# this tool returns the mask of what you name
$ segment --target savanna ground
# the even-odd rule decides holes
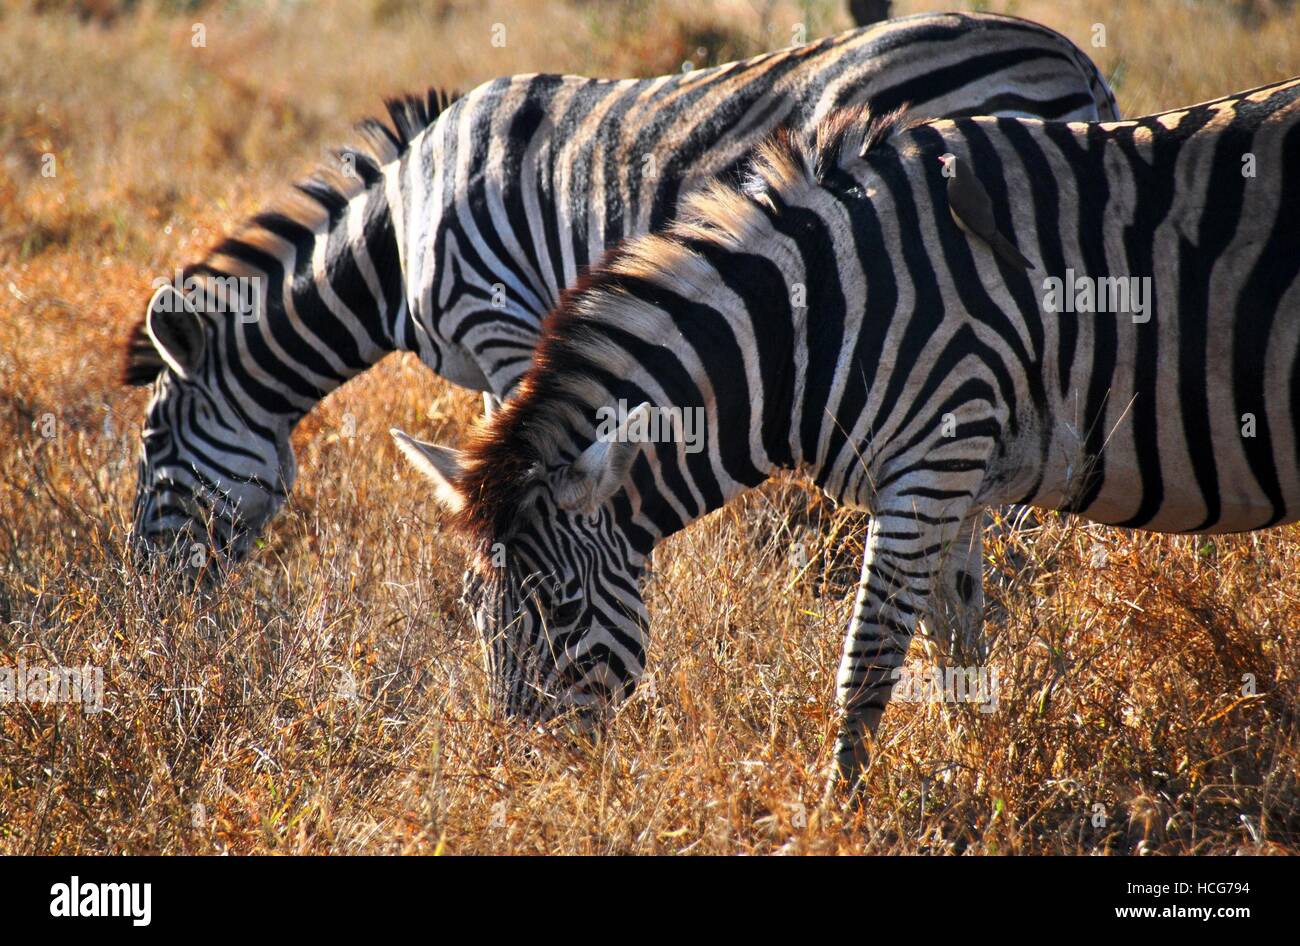
[[[988,546],[992,658],[1001,682],[999,708],[900,702],[889,708],[862,808],[820,801],[832,733],[833,673],[857,571],[864,521],[830,508],[795,480],[769,484],[676,537],[655,555],[651,679],[596,744],[582,745],[487,719],[476,641],[456,602],[464,554],[385,434],[392,424],[453,444],[478,412],[478,397],[449,387],[407,355],[395,356],[330,397],[298,429],[299,487],[257,553],[217,595],[197,598],[143,579],[121,559],[145,395],[118,385],[121,345],[156,276],[170,274],[309,166],[389,93],[435,84],[463,89],[500,73],[541,71],[640,76],[724,61],[786,43],[800,20],[814,37],[850,25],[840,4],[688,0],[642,3],[363,0],[351,3],[16,0],[0,12],[0,665],[98,665],[106,675],[105,711],[18,701],[0,706],[0,853],[658,852],[1293,853],[1300,847],[1297,681],[1300,675],[1300,530],[1213,539],[1128,534],[1050,515],[1035,530],[1006,530]],[[1300,7],[1244,2],[1008,2],[978,6],[1043,20],[1095,54],[1129,115],[1177,106],[1288,76],[1300,70]],[[507,46],[490,45],[492,23],[507,24]],[[803,540],[811,563],[801,570],[791,545]],[[1093,23],[1105,24],[1105,47],[1092,48]],[[204,24],[206,47],[192,45],[194,23]]]

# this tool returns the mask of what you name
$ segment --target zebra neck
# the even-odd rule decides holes
[[[254,219],[253,227],[219,247],[208,265],[211,277],[254,281],[251,295],[263,303],[251,318],[243,311],[227,318],[221,350],[228,375],[248,395],[242,400],[262,422],[294,425],[328,394],[403,345],[404,290],[395,230],[383,186],[376,179],[347,197],[324,188],[303,188],[322,210],[316,218],[273,210]]]
[[[712,318],[699,322],[677,319],[677,325],[691,341],[699,360],[688,370],[689,378],[674,377],[681,366],[672,353],[651,356],[620,390],[654,405],[645,434],[650,443],[632,468],[630,488],[615,502],[626,531],[638,553],[648,554],[655,544],[763,482],[778,470],[799,468],[804,462],[798,438],[797,388],[803,386],[803,372],[796,367],[798,320],[792,319],[785,303],[789,293],[755,284],[746,312],[724,313],[715,308]],[[716,332],[720,314],[731,326],[744,326],[731,345],[706,338]]]

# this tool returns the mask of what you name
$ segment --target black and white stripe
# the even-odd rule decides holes
[[[908,124],[897,115],[874,120],[856,110],[834,116],[812,142],[784,134],[762,152],[744,189],[716,186],[686,203],[679,223],[623,246],[553,315],[518,394],[463,454],[403,440],[481,548],[498,548],[512,567],[560,589],[554,603],[535,604],[524,640],[515,636],[515,610],[495,613],[502,582],[477,590],[475,604],[487,634],[513,640],[542,671],[528,711],[545,714],[600,693],[626,694],[643,668],[647,627],[635,584],[654,544],[782,468],[803,470],[833,498],[872,512],[862,576],[837,682],[842,724],[836,757],[842,773],[859,772],[915,628],[946,596],[965,619],[980,618],[980,522],[988,505],[1021,504],[1074,512],[1101,523],[1168,533],[1259,530],[1300,516],[1300,78],[1204,104],[1129,121],[1085,124],[981,117]],[[708,448],[692,456],[681,442],[643,444],[596,433],[599,411],[619,402],[704,411]],[[1036,266],[1030,271],[1009,263],[956,224],[940,157],[954,154],[989,194],[998,228]],[[1149,278],[1149,308],[1115,312],[1058,312],[1046,307],[1052,282],[1071,271],[1087,280]]]
[[[506,396],[529,364],[542,318],[582,271],[618,240],[665,222],[686,192],[711,175],[733,175],[763,137],[779,124],[810,128],[837,107],[867,102],[885,110],[907,102],[921,116],[993,113],[1075,119],[1116,118],[1115,100],[1091,61],[1069,41],[1045,27],[1009,17],[953,14],[905,18],[737,63],[654,79],[618,81],[539,75],[507,77],[486,83],[452,103],[437,94],[390,104],[391,125],[367,122],[363,147],[341,151],[334,163],[186,272],[207,281],[230,276],[262,280],[256,316],[196,304],[201,358],[177,371],[158,344],[189,332],[151,307],[133,342],[128,380],[157,386],[148,421],[151,439],[142,458],[135,533],[160,540],[197,528],[206,508],[228,534],[237,516],[244,536],[255,536],[279,507],[294,478],[288,437],[296,422],[328,393],[393,350],[415,351],[435,372],[460,385]]]

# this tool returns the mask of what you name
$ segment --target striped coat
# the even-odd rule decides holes
[[[432,480],[481,554],[468,593],[494,659],[494,683],[504,709],[534,718],[627,696],[644,667],[649,627],[636,585],[654,544],[780,469],[802,469],[833,498],[871,512],[863,571],[839,673],[838,772],[857,776],[919,620],[980,613],[982,509],[1012,503],[1073,512],[1105,524],[1165,532],[1228,532],[1267,528],[1300,516],[1300,78],[1204,104],[1129,121],[1086,124],[980,117],[909,123],[900,112],[875,118],[855,109],[834,116],[810,139],[785,133],[764,149],[742,191],[719,184],[687,202],[680,222],[625,246],[585,280],[552,317],[518,394],[462,454],[399,436],[403,449]],[[664,410],[700,412],[707,437],[697,453],[679,436],[647,438],[648,420]]]
[[[454,383],[506,396],[527,368],[544,313],[608,245],[668,220],[683,195],[711,175],[730,176],[777,123],[809,128],[834,108],[863,101],[886,107],[906,102],[925,115],[998,112],[1068,118],[1114,117],[1114,98],[1091,62],[1063,37],[1034,23],[994,16],[929,15],[905,19],[716,68],[646,80],[611,81],[559,76],[513,76],[489,82],[453,102],[435,94],[390,105],[392,124],[364,123],[365,146],[339,152],[336,161],[185,271],[186,286],[160,288],[132,339],[126,379],[155,387],[145,426],[133,532],[150,547],[181,542],[238,556],[282,505],[296,473],[288,436],[299,419],[332,390],[394,350],[415,351],[429,367]]]

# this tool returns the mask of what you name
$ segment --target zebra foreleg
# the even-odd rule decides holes
[[[883,715],[918,621],[928,610],[934,581],[940,575],[945,557],[961,534],[972,502],[953,491],[941,502],[927,499],[922,502],[904,492],[881,505],[872,517],[854,611],[843,647],[837,682],[837,699],[840,721],[835,754],[835,767],[828,789],[843,779],[856,795],[869,759],[868,743]]]

